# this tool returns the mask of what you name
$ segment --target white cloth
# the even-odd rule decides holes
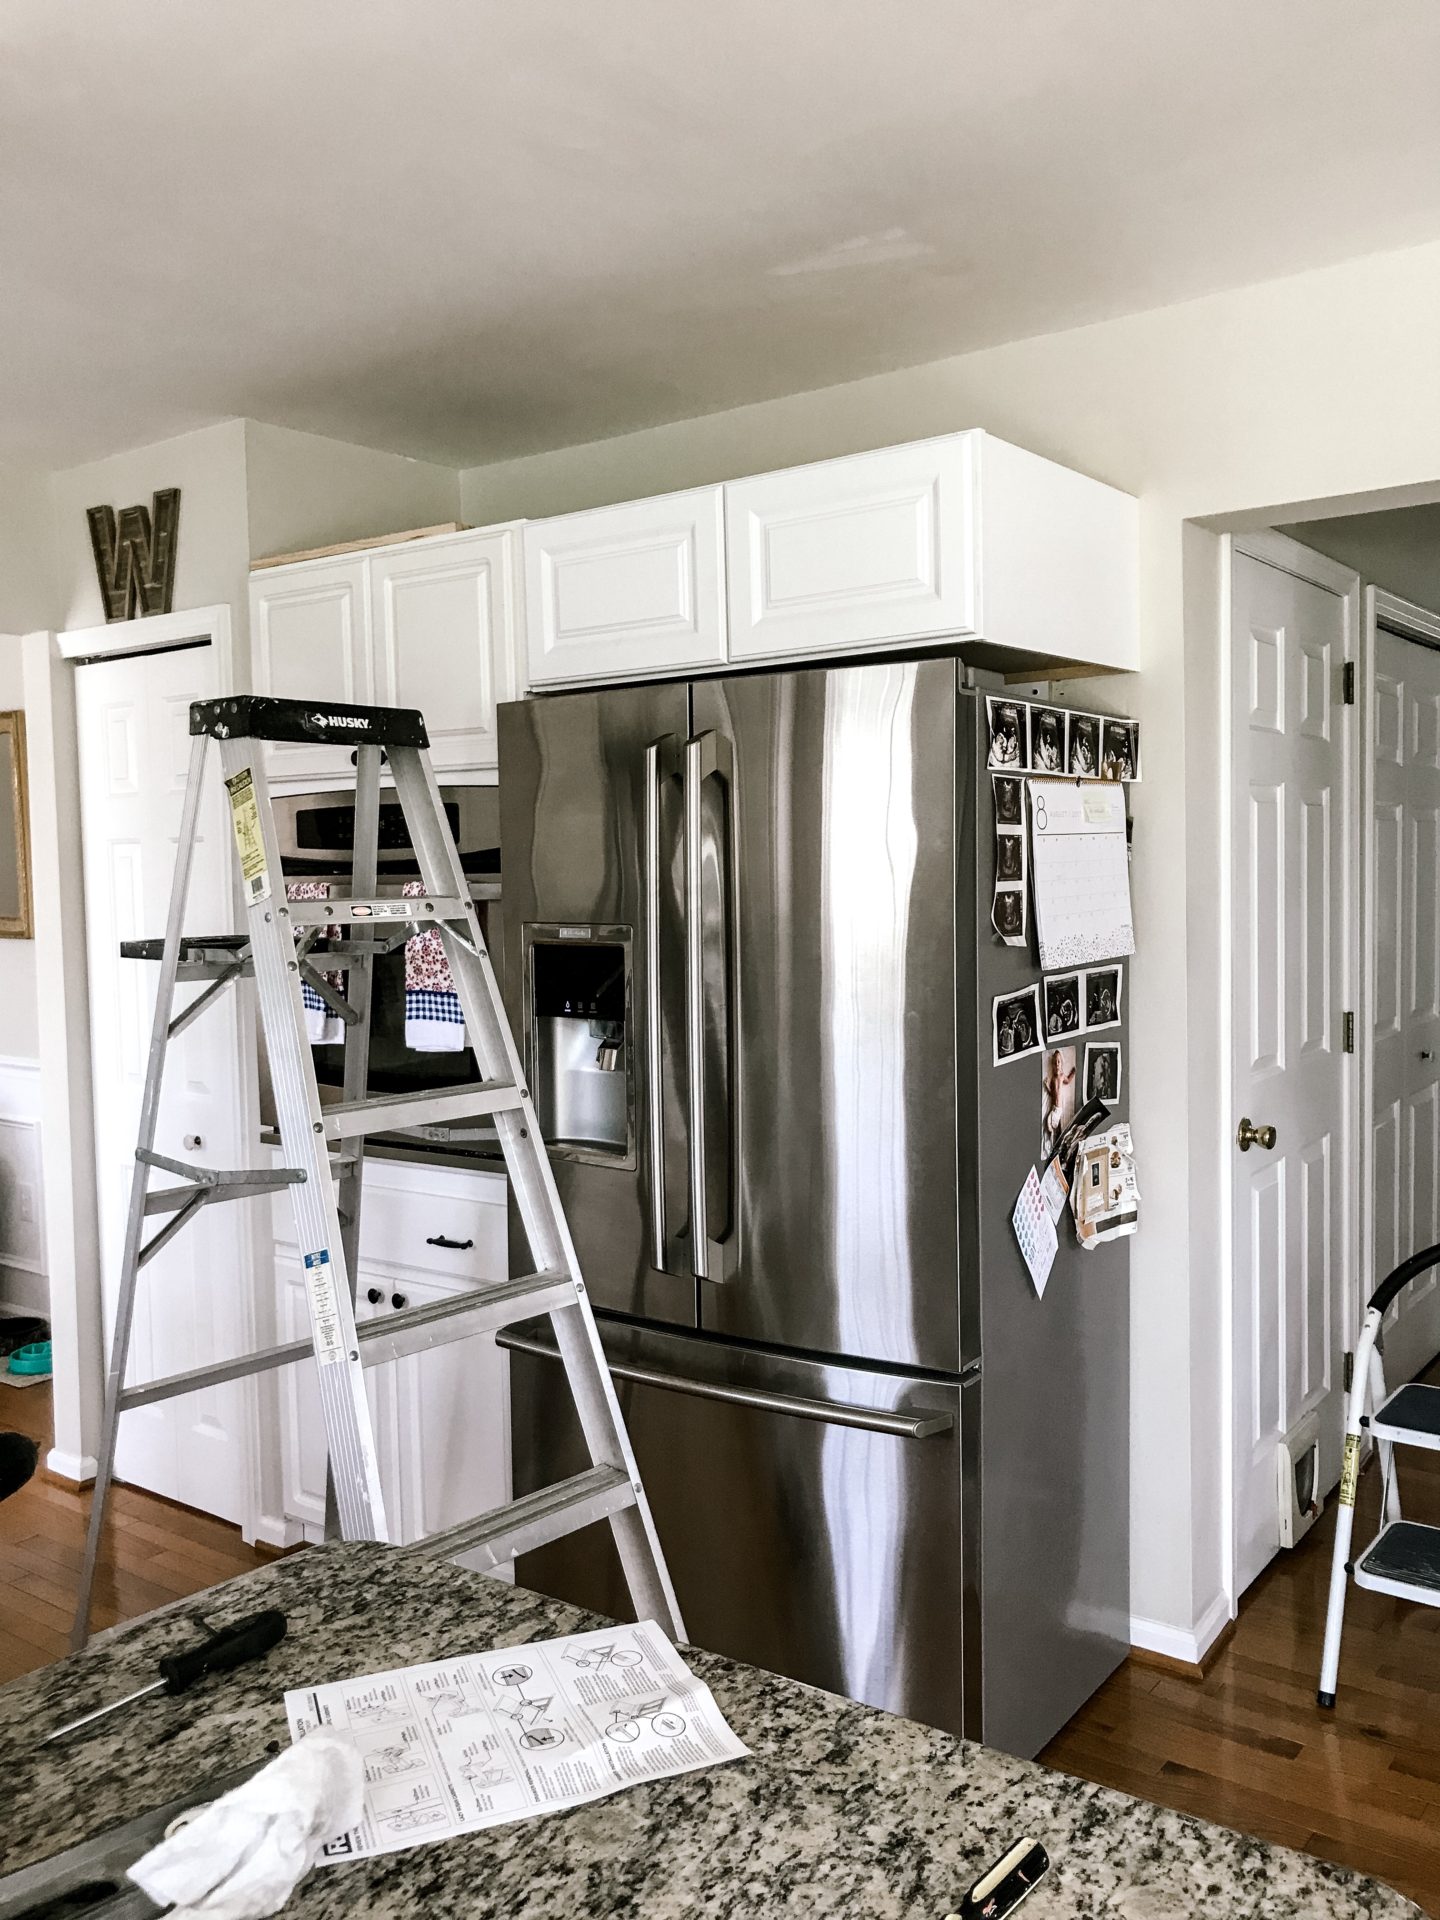
[[[270,1763],[237,1788],[206,1807],[130,1867],[129,1876],[155,1903],[176,1908],[174,1919],[259,1920],[277,1913],[312,1866],[323,1844],[357,1825],[363,1812],[363,1766],[354,1747],[331,1733],[317,1731]]]

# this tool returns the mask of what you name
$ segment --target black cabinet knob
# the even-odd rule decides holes
[[[400,1310],[406,1307],[407,1301],[406,1296],[398,1292],[391,1294],[391,1305],[393,1309]]]
[[[378,1305],[383,1299],[383,1290],[377,1287],[372,1286],[367,1291],[367,1300],[372,1305]]]

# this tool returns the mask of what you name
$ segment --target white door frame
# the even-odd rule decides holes
[[[1232,787],[1236,748],[1233,702],[1233,560],[1243,554],[1335,593],[1344,602],[1346,662],[1355,663],[1359,688],[1373,675],[1373,646],[1366,646],[1358,573],[1282,534],[1260,529],[1223,536],[1221,558],[1220,763],[1221,977],[1220,985],[1221,1129],[1216,1145],[1219,1158],[1223,1448],[1222,1501],[1223,1580],[1230,1618],[1238,1613],[1236,1509],[1233,1129],[1236,1123],[1233,1012],[1235,973],[1232,906],[1234,879]],[[1356,1143],[1366,1136],[1361,1103],[1362,1069],[1369,1028],[1361,1013],[1362,958],[1366,945],[1356,903],[1367,900],[1360,805],[1364,708],[1349,707],[1344,746],[1344,808],[1346,831],[1337,838],[1343,864],[1342,897],[1348,936],[1344,945],[1341,1005],[1356,1012],[1356,1054],[1345,1059],[1342,1159],[1355,1175],[1343,1185],[1342,1288],[1345,1350],[1353,1350],[1359,1323],[1359,1223],[1366,1213]]]
[[[1358,1026],[1362,1035],[1359,1046],[1361,1128],[1359,1158],[1362,1204],[1358,1246],[1358,1302],[1362,1303],[1385,1276],[1375,1272],[1374,1218],[1368,1200],[1373,1190],[1375,982],[1372,933],[1375,923],[1375,878],[1370,853],[1370,826],[1374,809],[1373,703],[1375,694],[1377,630],[1382,627],[1416,643],[1440,650],[1440,615],[1371,585],[1365,588],[1357,678],[1359,689],[1360,868],[1362,883],[1364,937],[1361,942]]]
[[[55,634],[55,643],[62,660],[71,663],[208,642],[215,650],[218,686],[225,692],[239,689],[231,606],[220,604]],[[247,1512],[241,1530],[247,1540],[272,1536],[272,1503],[265,1498],[272,1473],[278,1481],[278,1463],[265,1460],[260,1434],[277,1432],[276,1408],[263,1409],[266,1394],[273,1396],[274,1384],[253,1376],[242,1381],[244,1413],[242,1423]],[[252,1281],[239,1305],[244,1341],[250,1348],[273,1342],[273,1262],[262,1269],[260,1253],[269,1250],[268,1209],[264,1216],[266,1234],[257,1236],[254,1203],[242,1203],[229,1214],[240,1244],[241,1269]],[[241,1089],[243,1134],[258,1154],[260,1126],[253,997],[242,991],[238,997],[239,1085]],[[83,1064],[83,1088],[72,1087],[72,1095],[93,1109],[93,1086],[88,1052]],[[103,1397],[104,1353],[97,1355],[90,1385],[97,1405]],[[96,1434],[89,1437],[85,1451],[91,1455]],[[74,728],[74,700],[70,704],[70,726]],[[263,1284],[266,1271],[272,1276],[270,1285]],[[83,1014],[88,1022],[88,996]]]

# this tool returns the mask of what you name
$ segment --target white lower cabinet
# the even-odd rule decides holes
[[[392,1541],[398,1544],[450,1527],[510,1498],[508,1359],[487,1334],[372,1367],[367,1374],[381,1479]],[[368,1172],[356,1314],[358,1323],[447,1299],[507,1277],[505,1180],[502,1176],[380,1163]],[[323,1537],[325,1506],[325,1443],[312,1362],[303,1361],[280,1374],[282,1493],[285,1514],[313,1541]],[[467,1251],[462,1275],[453,1248],[436,1250],[443,1271],[396,1259],[396,1222],[414,1214],[414,1241],[423,1248],[439,1207],[441,1229],[463,1219],[476,1245]],[[276,1268],[281,1339],[307,1338],[308,1318],[301,1262],[292,1238],[276,1238]],[[372,1238],[389,1248],[372,1255]],[[375,1234],[367,1232],[373,1203]]]

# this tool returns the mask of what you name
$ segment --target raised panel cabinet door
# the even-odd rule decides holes
[[[254,689],[257,693],[305,701],[367,704],[374,700],[370,655],[366,562],[358,560],[320,562],[253,574],[249,585]],[[350,758],[345,748],[274,742],[269,749],[267,764],[273,778],[326,777],[349,772]]]
[[[516,593],[513,578],[515,534],[504,530],[419,543],[370,558],[370,600],[374,637],[376,698],[379,704],[418,708],[425,717],[434,765],[441,770],[490,770],[497,767],[496,702],[519,696],[513,662]]]
[[[722,488],[711,487],[530,523],[523,529],[529,685],[568,684],[712,668],[726,660],[723,567]]]
[[[973,447],[971,436],[959,435],[836,459],[725,486],[729,645],[732,660],[802,655],[975,631],[976,585]]]

